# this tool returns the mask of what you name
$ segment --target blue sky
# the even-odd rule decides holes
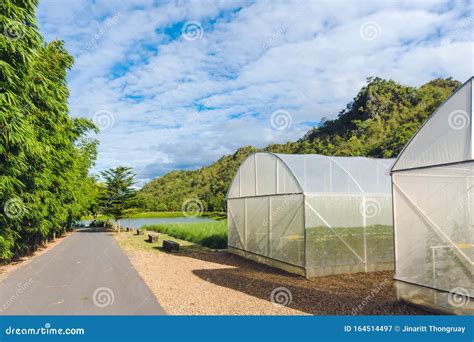
[[[38,13],[41,30],[47,40],[63,39],[76,64],[69,74],[71,115],[92,118],[101,129],[99,153],[95,172],[119,165],[133,166],[137,172],[139,185],[174,169],[193,169],[208,164],[244,145],[264,146],[297,139],[323,117],[334,118],[356,94],[369,75],[390,78],[408,85],[418,86],[436,77],[453,77],[463,82],[473,74],[473,37],[474,15],[471,1],[268,1],[239,1],[65,0],[42,0]]]

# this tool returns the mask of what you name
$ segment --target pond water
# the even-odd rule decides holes
[[[121,227],[139,228],[146,225],[160,224],[177,223],[183,223],[204,222],[213,221],[206,217],[171,217],[167,218],[125,218],[120,220]],[[87,226],[93,220],[84,220],[80,222]]]

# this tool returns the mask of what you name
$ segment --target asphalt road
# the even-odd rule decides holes
[[[111,233],[86,229],[81,229],[47,252],[35,258],[28,264],[12,272],[0,282],[0,315],[161,315],[166,314],[145,283],[132,266],[127,257],[120,248]]]

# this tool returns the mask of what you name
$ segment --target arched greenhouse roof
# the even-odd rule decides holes
[[[242,164],[235,175],[227,194],[227,199],[282,194],[311,193],[390,193],[390,180],[387,173],[395,159],[380,159],[360,157],[336,157],[313,154],[278,154],[262,152],[250,155]]]
[[[467,81],[447,99],[430,117],[412,138],[400,154],[391,171],[394,172],[398,171],[451,164],[474,160],[474,143],[473,108],[472,101],[474,88],[473,86],[474,80],[473,76]]]

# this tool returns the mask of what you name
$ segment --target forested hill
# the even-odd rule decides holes
[[[274,144],[259,150],[282,153],[313,153],[342,156],[366,156],[386,158],[395,157],[420,126],[428,117],[462,83],[452,79],[435,79],[418,88],[405,86],[392,81],[378,78],[369,78],[367,84],[334,120],[322,120],[321,124],[307,132],[304,137],[297,141],[284,144]],[[173,171],[148,183],[138,194],[146,211],[179,211],[184,200],[191,198],[199,198],[205,206],[205,210],[220,211],[225,209],[225,194],[234,174],[241,163],[248,155],[258,150],[250,146],[239,148],[234,154],[225,156],[209,166],[193,171]]]

